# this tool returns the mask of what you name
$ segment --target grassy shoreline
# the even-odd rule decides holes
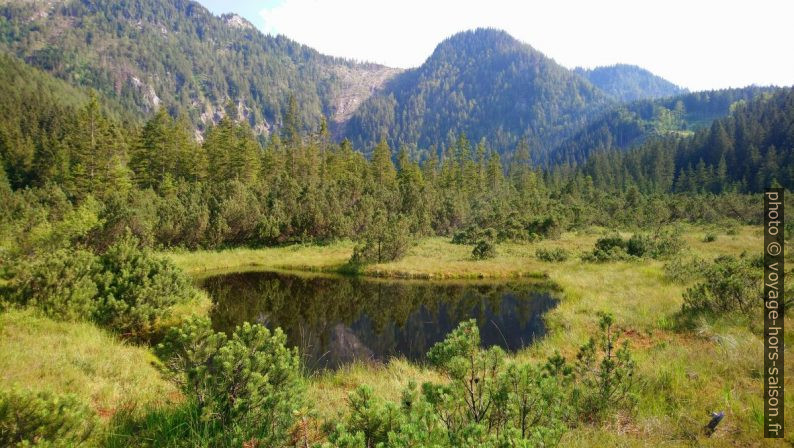
[[[430,238],[423,240],[400,261],[367,266],[361,274],[374,277],[428,279],[500,279],[530,276],[547,278],[563,290],[565,296],[557,307],[546,315],[548,333],[543,340],[513,355],[517,359],[541,362],[557,350],[570,359],[597,325],[596,311],[611,311],[631,344],[642,376],[647,382],[641,391],[635,416],[619,416],[603,428],[576,428],[565,435],[561,446],[646,446],[650,443],[669,446],[685,446],[699,443],[708,446],[782,446],[787,442],[762,439],[762,403],[760,393],[762,386],[758,371],[763,352],[761,336],[757,328],[749,329],[747,323],[727,321],[703,322],[693,331],[677,331],[673,324],[687,285],[677,284],[664,278],[663,262],[652,260],[596,264],[582,262],[577,255],[591,248],[604,229],[595,229],[585,232],[564,234],[560,239],[529,244],[499,244],[497,257],[491,260],[472,261],[469,246],[450,244],[446,238]],[[308,271],[335,272],[347,261],[353,246],[349,241],[325,246],[292,246],[286,248],[164,254],[189,273],[196,275],[214,268],[236,269],[246,266]],[[332,417],[344,411],[338,405],[358,384],[370,384],[380,395],[396,400],[409,378],[421,381],[433,378],[434,372],[399,358],[384,364],[355,364],[334,372],[319,373],[312,377],[309,395],[321,417]],[[687,245],[682,256],[712,259],[718,256],[761,253],[762,243],[760,227],[741,227],[733,236],[720,231],[716,242],[704,242],[704,235],[715,230],[705,226],[685,226],[683,237]],[[574,255],[563,263],[548,263],[537,260],[534,252],[539,248],[564,248]],[[709,440],[702,437],[700,429],[708,419],[709,412],[724,410],[728,416],[717,433]],[[788,399],[789,416],[794,409]],[[789,378],[794,377],[794,371],[788,368]]]
[[[602,229],[579,233],[566,233],[558,240],[526,244],[501,244],[495,260],[471,261],[470,246],[453,245],[443,238],[422,239],[401,261],[366,267],[362,275],[381,278],[456,281],[542,276],[560,287],[564,295],[558,306],[546,315],[548,335],[537,343],[511,356],[516,359],[540,362],[557,350],[570,360],[597,325],[596,311],[611,312],[631,344],[642,383],[634,415],[619,415],[601,427],[580,426],[566,433],[560,446],[586,447],[617,446],[625,447],[658,446],[784,446],[794,440],[790,435],[786,441],[762,439],[762,380],[759,371],[764,349],[758,325],[724,319],[698,322],[693,330],[680,330],[673,325],[686,286],[665,279],[662,262],[651,260],[595,264],[582,262],[577,254],[592,248]],[[158,370],[150,349],[126,345],[102,330],[85,323],[54,322],[27,311],[10,311],[0,314],[0,334],[19,334],[0,342],[0,386],[13,386],[77,394],[91,405],[106,422],[118,410],[155,408],[177,404],[179,395]],[[275,269],[336,273],[352,252],[353,242],[341,242],[325,246],[293,246],[277,248],[162,253],[195,278],[230,270]],[[369,384],[378,395],[397,401],[407,382],[440,381],[438,372],[402,359],[393,359],[385,363],[356,363],[337,370],[309,374],[308,398],[321,421],[344,413],[347,394],[361,384]],[[683,236],[687,244],[683,257],[698,256],[707,259],[726,254],[759,253],[763,243],[759,227],[742,227],[735,235],[719,234],[716,242],[703,242],[707,227],[687,227]],[[49,348],[48,337],[63,337],[68,342],[58,345],[59,356],[36,363],[24,361],[24,352],[41,353]],[[534,252],[540,248],[565,248],[574,255],[560,264],[538,261]],[[712,411],[726,411],[726,418],[712,438],[704,438],[700,430]],[[210,304],[207,296],[174,311],[173,322],[188,314],[207,314]],[[787,424],[794,425],[794,409],[790,392],[787,396]],[[789,392],[794,371],[786,366]],[[787,336],[785,345],[792,346],[794,338]],[[54,376],[50,371],[68,373]]]

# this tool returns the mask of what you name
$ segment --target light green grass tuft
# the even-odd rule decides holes
[[[135,412],[144,408],[164,405],[181,399],[175,387],[163,378],[154,365],[157,361],[148,349],[126,345],[113,336],[89,323],[56,322],[47,318],[38,316],[31,310],[18,311],[12,310],[0,314],[0,387],[5,388],[17,387],[37,391],[48,391],[58,394],[76,394],[101,417],[106,419],[120,411]]]

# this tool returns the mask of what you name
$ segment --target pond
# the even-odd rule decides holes
[[[557,304],[556,293],[529,280],[506,280],[502,282],[385,280],[368,278],[326,275],[314,275],[270,271],[223,274],[206,278],[201,282],[215,303],[210,316],[217,331],[231,332],[238,325],[246,321],[260,323],[272,328],[281,327],[287,335],[288,343],[299,348],[307,367],[312,370],[337,367],[355,360],[386,360],[391,357],[401,356],[413,361],[421,360],[433,344],[440,341],[463,320],[476,319],[484,346],[497,345],[509,351],[514,351],[526,346],[545,332],[543,314]]]

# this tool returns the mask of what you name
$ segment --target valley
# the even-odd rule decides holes
[[[789,447],[793,437],[766,438],[763,296],[764,190],[778,188],[790,208],[794,183],[794,87],[773,84],[691,91],[632,63],[573,68],[499,28],[461,29],[441,40],[417,66],[399,68],[327,55],[282,34],[266,34],[237,11],[215,15],[201,3],[189,0],[0,0],[0,447],[78,447],[380,448],[391,447]],[[794,221],[783,219],[780,242],[790,263]],[[790,386],[779,421],[792,425]],[[791,326],[788,297],[777,310]],[[794,373],[788,363],[780,370],[786,386]]]

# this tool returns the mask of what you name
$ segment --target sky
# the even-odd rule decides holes
[[[794,3],[790,0],[757,0],[742,2],[731,0],[556,0],[552,1],[466,0],[253,0],[244,1],[198,0],[216,14],[234,12],[246,18],[265,33],[284,35],[326,54],[402,68],[420,66],[439,42],[457,32],[482,27],[500,28],[567,67],[591,67],[621,63],[636,64],[689,90],[698,90],[755,85],[794,85]]]

